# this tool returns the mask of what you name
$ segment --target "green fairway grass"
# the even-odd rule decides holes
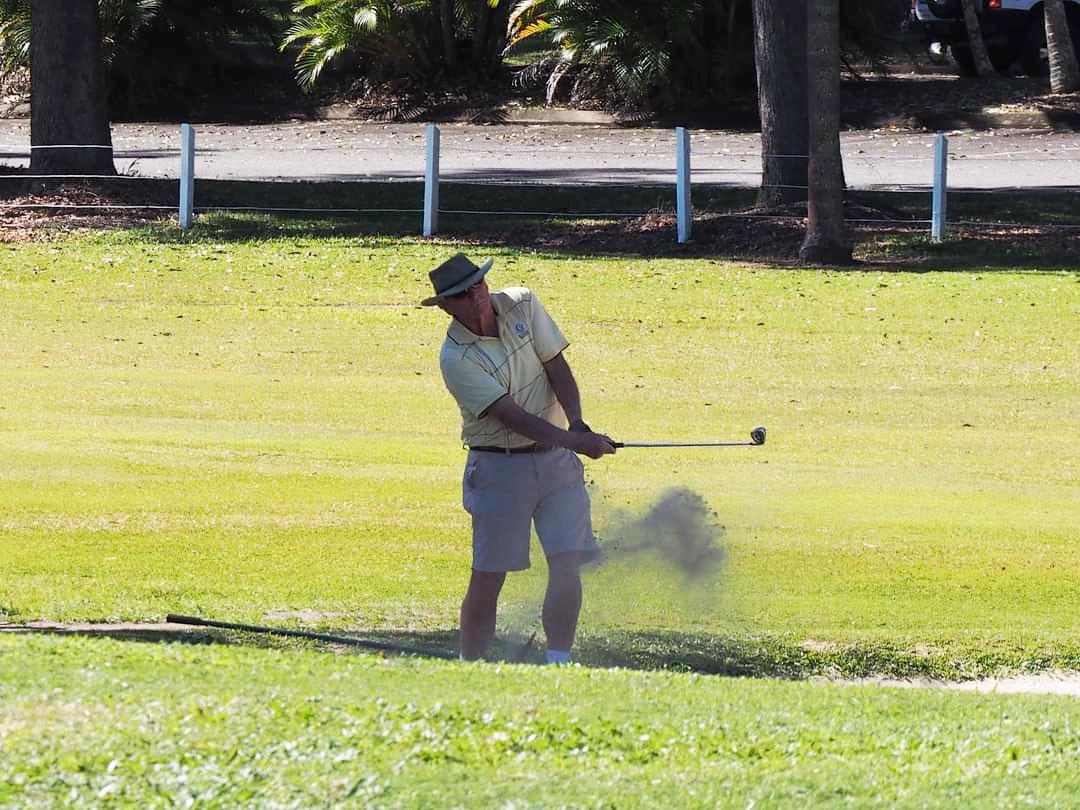
[[[636,450],[588,464],[601,540],[619,510],[642,511],[671,485],[701,492],[724,525],[728,564],[717,579],[691,586],[652,559],[630,559],[588,574],[581,649],[583,661],[757,673],[926,671],[968,676],[1002,667],[1080,667],[1080,274],[987,268],[962,272],[814,271],[685,259],[569,257],[498,248],[490,284],[534,287],[567,335],[589,423],[622,441],[742,440],[757,423],[769,427],[769,442],[761,448]],[[189,238],[166,229],[0,246],[0,619],[162,620],[166,613],[421,638],[449,645],[469,566],[468,521],[459,504],[462,462],[457,411],[438,374],[437,356],[446,316],[414,304],[428,293],[427,271],[455,246],[379,238],[319,239],[293,235],[227,239],[210,218]],[[509,580],[501,632],[523,636],[536,628],[543,564]]]
[[[302,649],[255,649],[217,645],[145,644],[98,639],[0,636],[0,753],[0,806],[161,807],[180,805],[215,807],[735,807],[1072,807],[1080,785],[1080,701],[1068,697],[995,696],[573,668],[473,665],[320,653]]]

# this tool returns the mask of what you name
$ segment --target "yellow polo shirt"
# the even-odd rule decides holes
[[[440,353],[440,367],[446,386],[457,402],[462,415],[462,443],[469,446],[521,447],[533,444],[533,440],[512,431],[486,412],[492,404],[508,393],[523,410],[562,428],[566,428],[566,417],[542,366],[561,353],[569,344],[536,296],[528,288],[517,287],[490,294],[498,326],[498,337],[477,336],[456,320],[452,320]]]

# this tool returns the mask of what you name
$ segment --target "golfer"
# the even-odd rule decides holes
[[[429,273],[435,294],[422,302],[424,306],[436,305],[452,317],[440,354],[441,373],[462,414],[462,442],[469,448],[463,478],[463,505],[472,518],[473,548],[472,573],[460,616],[460,655],[466,661],[481,657],[495,635],[497,602],[507,572],[528,569],[531,527],[534,523],[548,563],[548,582],[542,613],[549,663],[569,663],[582,599],[579,567],[597,556],[582,465],[575,452],[597,459],[616,450],[608,437],[592,432],[583,420],[578,387],[563,353],[569,344],[534,293],[520,286],[491,293],[484,278],[493,260],[478,266],[460,252]]]

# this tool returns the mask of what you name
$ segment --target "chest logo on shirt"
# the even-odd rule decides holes
[[[519,338],[525,338],[528,333],[528,329],[525,323],[521,322],[516,322],[514,325],[514,330]]]

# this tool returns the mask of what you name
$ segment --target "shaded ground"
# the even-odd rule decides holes
[[[262,123],[301,119],[346,118],[385,121],[461,121],[501,123],[524,109],[544,109],[543,87],[522,86],[508,80],[502,86],[464,87],[410,97],[395,94],[395,84],[372,89],[361,81],[325,78],[313,92],[305,94],[293,80],[291,65],[283,64],[269,70],[233,69],[231,82],[185,99],[158,100],[151,119],[164,121]],[[1048,77],[998,76],[983,78],[958,77],[950,65],[934,65],[919,54],[909,54],[892,62],[889,75],[877,75],[860,67],[860,75],[846,72],[842,81],[842,122],[850,128],[891,127],[908,129],[1013,126],[1049,126],[1080,130],[1080,93],[1051,95]],[[755,130],[759,127],[755,96],[750,89],[707,115],[682,113],[660,116],[626,114],[615,117],[627,125],[661,121],[704,127]],[[29,117],[30,83],[25,71],[0,80],[0,118]],[[599,110],[601,105],[585,103],[577,108],[556,103],[552,111]]]
[[[755,209],[753,189],[695,186],[693,241],[677,245],[671,190],[550,187],[534,188],[456,186],[445,184],[443,198],[446,209],[495,208],[576,212],[563,217],[488,217],[442,214],[439,239],[464,244],[497,245],[580,255],[677,256],[794,263],[805,232],[805,205],[766,210]],[[943,244],[930,243],[925,200],[915,194],[849,193],[847,212],[857,260],[866,264],[912,270],[993,266],[1074,269],[1080,256],[1080,202],[1075,194],[1048,190],[987,195],[951,195],[948,238]],[[417,214],[291,215],[200,214],[191,237],[175,230],[176,181],[145,180],[140,182],[29,184],[0,204],[0,241],[48,240],[68,233],[153,225],[162,239],[210,238],[219,241],[242,241],[287,235],[335,237],[366,235],[417,236]],[[239,200],[260,199],[264,205],[285,207],[396,208],[414,205],[422,190],[413,184],[343,184],[200,181],[200,201],[209,208],[234,204]],[[647,210],[645,215],[611,220],[578,211]],[[130,205],[161,206],[148,209],[126,209]],[[115,209],[78,208],[115,204]]]
[[[704,648],[674,634],[626,635],[616,640],[583,639],[578,656],[588,665],[693,671],[722,675],[794,678],[805,677],[830,683],[894,687],[951,689],[984,693],[1016,693],[1080,695],[1080,672],[1063,669],[1034,673],[957,679],[918,674],[918,665],[907,665],[910,675],[868,675],[849,677],[813,673],[834,668],[829,655],[841,656],[849,651],[807,643],[772,658],[744,645],[713,641]],[[170,623],[78,623],[30,622],[23,624],[0,624],[0,633],[34,633],[92,636],[147,643],[235,644],[270,646],[298,643],[293,639]],[[366,634],[361,640],[429,647],[439,657],[452,657],[457,642],[454,633],[381,633]],[[496,643],[494,659],[540,663],[539,647],[530,640],[506,639]],[[863,662],[871,672],[875,667],[897,668],[898,660],[886,654]],[[348,644],[304,641],[332,652],[343,653],[351,649]],[[685,652],[671,656],[669,646],[678,643]]]
[[[1056,126],[1067,129],[1080,128],[1080,93],[1054,95],[1050,93],[1048,78],[1012,77],[965,78],[941,72],[927,73],[903,73],[882,77],[868,77],[864,80],[849,79],[842,84],[842,113],[844,124],[851,127],[882,126],[919,129],[988,128],[1005,125]]]

